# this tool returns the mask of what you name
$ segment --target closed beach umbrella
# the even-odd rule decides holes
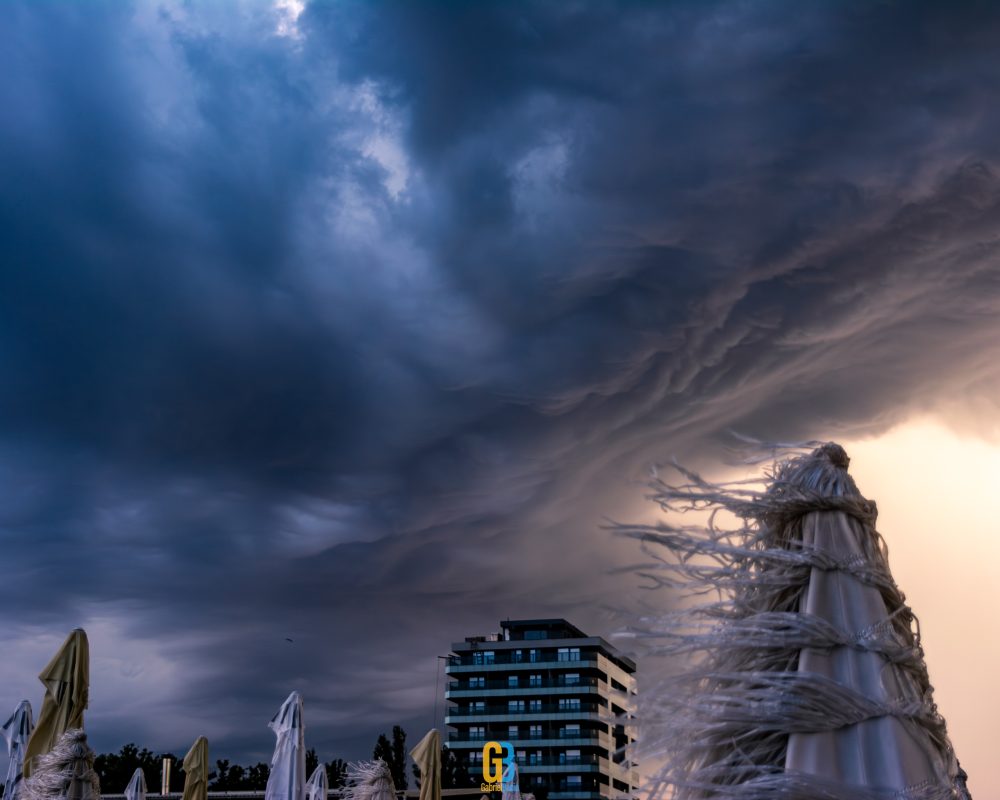
[[[22,800],[100,800],[100,788],[99,779],[94,767],[95,756],[88,744],[84,731],[80,729],[71,729],[64,732],[49,751],[37,757],[34,771],[30,778],[25,778],[21,796]]]
[[[384,760],[378,759],[371,761],[351,762],[347,768],[344,785],[341,796],[343,800],[396,800],[396,792],[390,769]]]
[[[16,800],[21,788],[25,749],[33,728],[33,718],[31,705],[28,700],[22,700],[7,721],[0,730],[7,746],[8,758],[8,766],[3,793],[4,800]]]
[[[267,725],[275,732],[276,742],[265,792],[265,800],[303,800],[305,793],[305,754],[303,712],[303,701],[298,692],[293,691],[288,697],[272,720]]]
[[[202,735],[196,740],[183,760],[183,768],[185,775],[182,800],[207,800],[207,791],[209,767],[209,757],[208,740]]]
[[[697,598],[716,593],[722,600],[699,603],[633,632],[650,638],[655,653],[694,655],[690,671],[646,692],[645,738],[667,762],[649,791],[652,799],[672,790],[674,799],[759,800],[770,798],[861,800],[968,798],[944,721],[934,703],[916,620],[890,573],[886,546],[875,528],[876,505],[863,497],[848,472],[849,458],[840,445],[828,443],[777,462],[765,485],[714,484],[682,469],[687,482],[675,487],[656,480],[654,498],[665,510],[723,510],[742,521],[734,530],[710,526],[622,526],[621,532],[642,540],[644,548],[665,547],[674,554],[643,573],[656,584],[689,590]]]
[[[33,768],[33,759],[50,751],[66,730],[84,728],[83,713],[88,703],[89,679],[89,646],[86,633],[78,628],[71,632],[60,649],[38,676],[46,689],[37,724],[25,748],[24,777],[29,777]]]
[[[436,728],[432,728],[409,753],[420,772],[420,779],[419,800],[441,800],[441,748],[439,732]]]
[[[320,763],[315,769],[306,785],[306,800],[327,800],[329,791],[327,771],[324,764]]]
[[[124,792],[126,800],[146,800],[147,788],[144,773],[142,768],[137,768]]]
[[[509,775],[505,773],[502,778],[502,800],[521,800],[522,796],[519,789],[519,783],[518,768],[515,761]]]

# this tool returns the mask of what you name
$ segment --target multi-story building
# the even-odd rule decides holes
[[[600,637],[590,637],[564,619],[502,621],[500,633],[471,637],[453,645],[446,672],[448,676],[446,724],[453,728],[446,744],[467,766],[474,780],[481,780],[483,748],[486,741],[510,741],[516,752],[520,790],[555,800],[594,800],[629,797],[638,785],[637,771],[624,749],[635,737],[636,664]]]

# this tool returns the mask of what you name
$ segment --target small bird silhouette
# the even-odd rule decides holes
[[[292,643],[293,641],[293,639],[286,637],[285,641]]]

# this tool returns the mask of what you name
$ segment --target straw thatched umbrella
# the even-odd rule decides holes
[[[70,729],[63,733],[51,749],[37,758],[35,772],[25,780],[21,796],[23,800],[100,800],[100,788],[99,779],[94,768],[94,754],[87,742],[86,735],[82,729]]]
[[[124,793],[126,800],[146,800],[147,788],[145,777],[141,767],[136,769],[128,785],[125,789]]]
[[[372,761],[351,762],[348,766],[343,789],[341,795],[341,800],[396,800],[396,792],[390,769],[384,760],[378,759]]]
[[[441,751],[440,736],[437,728],[432,728],[409,753],[420,772],[420,779],[419,800],[441,800]]]
[[[723,599],[695,605],[632,632],[650,638],[655,653],[695,655],[693,669],[645,693],[645,738],[668,762],[650,789],[653,799],[671,788],[676,799],[765,800],[776,798],[839,800],[946,800],[967,797],[943,719],[934,704],[916,621],[890,573],[886,546],[875,529],[876,505],[863,497],[847,472],[849,460],[842,447],[829,442],[776,463],[763,488],[741,483],[714,484],[682,469],[687,482],[679,486],[654,481],[655,498],[666,511],[712,510],[728,512],[743,521],[735,530],[718,528],[716,514],[705,528],[667,524],[619,527],[661,560],[643,573],[657,585],[686,589],[700,598],[716,592]],[[665,546],[675,557],[664,559],[657,546]]]
[[[89,678],[89,647],[86,633],[78,628],[71,632],[57,653],[38,676],[45,687],[45,694],[36,727],[32,733],[25,750],[24,777],[29,777],[33,768],[33,759],[50,751],[66,730],[83,728],[83,714],[88,702]]]
[[[16,800],[22,786],[25,749],[33,728],[33,718],[31,705],[28,700],[22,700],[0,731],[7,745],[8,757],[8,766],[6,778],[3,787],[3,794],[4,800]]]
[[[209,767],[209,752],[207,739],[203,735],[195,741],[183,760],[183,768],[185,775],[182,800],[207,800],[207,791]]]
[[[292,691],[268,726],[275,732],[276,742],[265,792],[265,800],[303,800],[305,792],[305,756],[303,710],[303,701],[298,692]]]
[[[324,763],[320,763],[315,769],[306,785],[306,800],[327,800],[329,790],[328,777]]]

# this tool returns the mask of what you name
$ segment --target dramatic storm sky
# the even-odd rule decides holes
[[[310,741],[324,758],[366,756],[378,732],[400,722],[415,738],[433,722],[437,656],[466,635],[494,630],[500,618],[562,616],[603,635],[619,623],[608,611],[638,602],[634,576],[611,571],[636,555],[599,528],[603,519],[648,515],[638,481],[651,460],[717,463],[727,428],[776,439],[875,436],[917,415],[931,415],[965,436],[996,437],[1000,380],[1000,10],[990,3],[857,2],[517,3],[7,2],[0,5],[0,676],[6,706],[42,697],[36,675],[69,630],[82,624],[91,636],[93,685],[87,729],[99,751],[130,741],[182,754],[198,734],[210,737],[213,758],[266,759],[274,739],[265,724],[293,687],[304,693]]]

